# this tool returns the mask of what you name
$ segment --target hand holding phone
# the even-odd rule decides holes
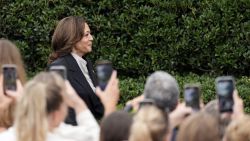
[[[96,94],[100,99],[104,107],[105,111],[105,115],[107,115],[115,111],[120,95],[119,85],[119,81],[117,77],[117,72],[115,71],[113,71],[110,79],[107,85],[105,90],[103,92],[98,86],[96,90]]]
[[[219,109],[221,113],[226,112],[233,112],[234,101],[233,98],[233,93],[235,89],[235,81],[233,77],[231,76],[221,76],[216,78],[216,90],[217,96],[219,100]]]
[[[105,90],[107,84],[112,74],[113,70],[112,64],[111,62],[106,60],[101,60],[103,61],[98,61],[96,65],[96,70],[97,74],[98,84],[101,89],[101,90]]]
[[[200,85],[196,84],[186,84],[184,87],[184,97],[186,105],[186,106],[190,107],[194,110],[196,111],[200,110]]]
[[[5,64],[2,66],[3,78],[3,83],[4,93],[8,90],[16,91],[17,90],[17,86],[16,82],[17,76],[16,65],[10,64]]]

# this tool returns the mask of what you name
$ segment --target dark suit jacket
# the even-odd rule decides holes
[[[99,99],[93,91],[90,86],[82,72],[76,61],[71,54],[67,55],[59,58],[50,64],[49,66],[63,65],[66,67],[67,71],[67,78],[77,93],[85,102],[92,113],[96,119],[101,119],[102,115],[103,117],[104,110],[103,106]],[[88,59],[84,58],[85,59],[87,63],[87,67],[89,74],[90,78],[91,78],[94,85],[95,86],[97,85],[97,81],[96,76],[93,69],[92,63]],[[69,112],[65,122],[74,125],[76,125],[75,113],[73,109],[69,109]]]

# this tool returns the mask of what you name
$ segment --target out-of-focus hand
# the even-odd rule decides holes
[[[3,82],[3,76],[1,73],[0,78],[0,105],[1,107],[6,106],[14,100],[14,101],[19,99],[22,96],[23,92],[23,88],[21,83],[20,80],[18,80],[16,81],[17,85],[17,90],[15,91],[9,90],[5,92],[7,93],[4,93]]]
[[[20,80],[18,78],[16,81],[17,86],[17,90],[15,91],[12,90],[8,90],[6,91],[6,95],[14,99],[15,100],[17,100],[21,98],[23,94],[23,87]]]
[[[4,107],[10,103],[11,103],[12,99],[8,97],[4,94],[3,83],[3,76],[4,75],[0,74],[0,107]]]
[[[244,117],[244,107],[243,100],[239,97],[237,89],[236,91],[235,89],[233,95],[234,103],[233,110],[232,119],[237,119],[242,117],[243,115]]]
[[[172,130],[175,126],[176,127],[181,124],[183,120],[187,117],[187,115],[191,114],[193,111],[191,107],[188,107],[184,104],[186,103],[181,103],[177,105],[176,109],[169,114],[169,116]]]
[[[97,86],[96,93],[98,97],[99,97],[101,101],[104,106],[105,112],[105,116],[106,116],[111,113],[115,111],[116,110],[116,106],[118,102],[120,96],[119,85],[119,80],[117,78],[117,72],[115,71],[113,71],[110,79],[104,91],[103,91],[98,87]]]
[[[128,101],[126,104],[127,105],[131,105],[133,108],[133,110],[138,111],[139,107],[139,103],[144,100],[144,95],[143,94],[133,99]]]
[[[203,101],[203,99],[200,99],[200,109],[202,109],[206,106],[205,105]]]
[[[67,80],[65,81],[66,89],[66,93],[63,94],[65,101],[68,106],[72,108],[77,112],[75,113],[79,113],[82,112],[82,111],[87,109],[87,107],[84,101],[79,97],[74,89],[71,85],[69,81]]]

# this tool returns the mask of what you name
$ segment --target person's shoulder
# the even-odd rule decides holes
[[[71,57],[69,53],[68,55],[63,56],[58,58],[52,62],[53,63],[48,64],[47,68],[50,68],[52,66],[57,66],[62,65],[66,67],[67,67],[67,58]]]
[[[65,66],[67,69],[66,65],[67,67],[67,64],[64,57],[59,57],[61,58],[58,58],[49,64],[48,64],[46,68],[47,72],[50,68],[50,67],[55,66]]]
[[[52,66],[57,65],[61,65],[65,63],[65,56],[58,58],[51,63],[50,65]]]

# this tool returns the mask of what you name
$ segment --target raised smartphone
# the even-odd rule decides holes
[[[184,87],[184,97],[186,105],[187,106],[191,107],[192,109],[196,111],[200,110],[200,93],[201,95],[200,85],[196,84],[186,84]]]
[[[99,87],[103,90],[105,90],[107,84],[111,76],[113,71],[113,67],[111,62],[106,60],[100,60],[102,61],[98,61],[96,64],[96,68],[98,83]]]
[[[67,72],[65,66],[61,65],[57,65],[59,66],[51,66],[49,69],[49,71],[58,73],[65,81],[67,78]]]
[[[235,81],[233,77],[231,76],[221,76],[216,78],[216,91],[219,102],[219,109],[221,113],[226,112],[233,112],[233,104],[234,106],[233,94],[235,87]]]
[[[9,90],[13,90],[14,92],[17,88],[17,86],[16,82],[17,76],[16,65],[10,64],[5,64],[2,66],[3,78],[3,85],[4,91]]]

